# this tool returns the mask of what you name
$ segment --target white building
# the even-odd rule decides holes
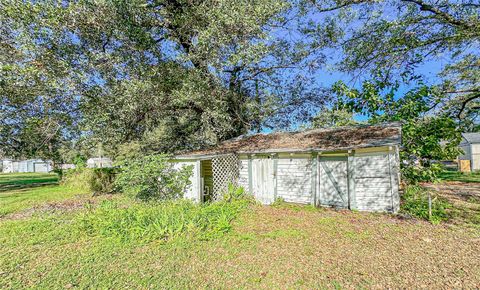
[[[103,157],[101,158],[91,158],[87,160],[87,168],[104,168],[113,167],[113,163],[111,159],[107,157]]]
[[[400,181],[399,160],[399,147],[401,143],[401,128],[398,123],[373,126],[362,126],[311,130],[300,132],[289,132],[265,134],[258,134],[226,141],[215,147],[204,150],[193,151],[178,155],[173,160],[177,168],[193,165],[192,186],[184,196],[199,202],[218,199],[230,183],[235,183],[243,187],[259,201],[264,204],[272,204],[277,198],[287,202],[309,204],[316,206],[328,206],[366,211],[384,211],[395,212],[399,210],[399,185]]]
[[[45,161],[41,159],[17,160],[9,159],[5,159],[7,160],[2,160],[2,173],[14,173],[37,172],[41,172],[45,173],[49,172],[53,170],[53,166],[51,161]]]
[[[480,133],[462,133],[463,138],[459,146],[466,153],[458,157],[461,160],[470,160],[471,171],[476,171],[480,170]]]

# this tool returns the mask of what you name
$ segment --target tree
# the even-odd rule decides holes
[[[326,109],[322,110],[319,114],[312,119],[312,128],[331,128],[343,126],[349,126],[356,125],[359,123],[353,119],[354,114],[350,111],[345,109],[334,108],[332,109]]]
[[[4,118],[2,139],[9,148],[14,148],[14,142],[25,144],[31,141],[35,148],[44,147],[43,143],[35,140],[49,140],[54,145],[58,140],[74,140],[87,147],[94,147],[101,142],[108,151],[116,151],[119,144],[139,141],[145,151],[171,151],[204,147],[249,131],[259,131],[266,126],[287,125],[293,120],[292,113],[302,119],[305,111],[323,97],[313,93],[302,68],[307,65],[305,49],[297,43],[274,36],[275,32],[288,26],[290,3],[283,0],[252,1],[214,0],[190,1],[183,0],[143,1],[79,1],[64,3],[52,1],[14,1],[3,3],[0,19],[2,30],[1,45],[5,56],[1,63],[1,71],[8,72],[8,78],[2,84],[2,103],[10,114]],[[52,134],[44,125],[37,131],[47,136],[26,141],[26,125],[35,111],[44,124],[51,124]],[[25,104],[49,104],[49,107],[23,108]],[[21,108],[25,113],[12,118]],[[36,150],[30,150],[24,155],[33,155]]]
[[[345,52],[337,64],[342,71],[350,73],[361,79],[378,78],[394,86],[396,81],[400,80],[408,83],[422,78],[419,67],[426,62],[431,61],[447,60],[447,64],[443,67],[440,76],[443,82],[435,84],[444,96],[438,105],[453,118],[457,119],[465,126],[472,126],[472,120],[478,119],[480,92],[480,57],[478,47],[480,36],[480,3],[472,0],[461,1],[447,0],[436,1],[424,0],[385,0],[381,1],[359,0],[346,0],[314,1],[303,1],[303,15],[311,20],[305,28],[306,36],[312,39],[311,46],[314,51],[322,50],[326,45]],[[311,17],[316,13],[321,13],[323,17]],[[313,8],[316,12],[312,13]]]
[[[390,88],[385,92],[385,85],[381,82],[374,83],[365,81],[361,90],[351,89],[342,83],[337,83],[334,88],[339,97],[337,106],[345,110],[363,114],[369,117],[369,123],[396,122],[402,122],[402,148],[400,155],[402,162],[402,171],[405,178],[410,181],[433,181],[441,167],[431,161],[451,160],[456,158],[461,152],[458,146],[462,138],[457,124],[448,114],[431,114],[439,98],[443,98],[438,92],[426,86],[418,87],[407,92],[400,98],[395,98],[398,88]]]

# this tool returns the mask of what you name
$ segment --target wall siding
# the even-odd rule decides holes
[[[174,167],[175,169],[179,169],[185,166],[193,166],[193,173],[190,178],[191,185],[190,186],[186,191],[184,195],[184,198],[193,200],[193,201],[197,202],[201,201],[199,199],[199,192],[200,188],[199,179],[199,174],[200,170],[199,165],[199,161],[177,161],[179,162],[174,162]]]
[[[287,202],[309,204],[312,202],[312,159],[311,158],[279,158],[277,166],[277,197],[281,198]]]
[[[379,152],[380,153],[359,154],[354,156],[355,160],[355,203],[356,209],[364,211],[396,211],[397,203],[398,198],[392,197],[392,185],[398,181],[396,168],[398,163],[395,159],[395,153]],[[394,185],[395,189],[393,191],[398,197],[398,186]]]
[[[473,171],[475,171],[480,170],[480,144],[471,144],[471,167]]]
[[[239,175],[239,182],[238,180],[239,186],[242,186],[247,192],[249,189],[249,181],[248,162],[249,164],[248,159],[240,159],[239,162],[240,166]]]

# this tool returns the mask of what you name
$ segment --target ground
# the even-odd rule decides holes
[[[437,225],[399,215],[364,213],[281,204],[274,206],[249,205],[233,222],[232,229],[224,235],[211,239],[183,236],[167,241],[131,242],[120,242],[107,236],[87,234],[75,229],[75,221],[104,200],[123,200],[121,196],[106,196],[96,197],[57,185],[0,192],[0,209],[6,204],[10,211],[0,218],[0,288],[191,288],[325,288],[329,289],[352,288],[480,288],[480,229],[473,218],[479,211],[480,183],[443,182],[428,186],[438,194],[451,200],[455,210],[467,209],[468,219],[457,216],[451,221]],[[47,190],[50,194],[43,193],[41,198],[36,198],[36,190]]]

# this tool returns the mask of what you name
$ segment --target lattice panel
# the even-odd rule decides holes
[[[233,154],[230,154],[219,157],[212,158],[213,184],[213,189],[212,196],[213,200],[220,200],[222,196],[222,193],[226,192],[230,183],[236,185],[237,185],[239,176],[239,160],[237,155]]]

